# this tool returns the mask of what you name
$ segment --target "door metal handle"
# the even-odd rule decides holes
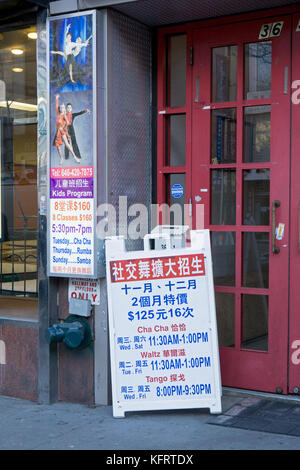
[[[279,247],[275,245],[276,233],[276,208],[280,207],[280,201],[278,200],[274,200],[272,203],[272,252],[273,254],[277,254],[280,252],[280,248]]]
[[[288,66],[285,66],[284,69],[284,83],[283,92],[284,94],[288,94],[288,82],[289,70]]]
[[[196,83],[195,98],[195,102],[198,103],[199,101],[199,83],[200,77],[198,76],[196,76]]]

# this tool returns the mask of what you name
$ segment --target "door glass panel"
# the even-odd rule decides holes
[[[243,287],[268,288],[269,280],[269,233],[259,232],[245,232],[243,235]]]
[[[211,164],[228,163],[236,163],[236,108],[230,109],[220,109],[212,111],[211,142]]]
[[[212,101],[216,102],[235,101],[237,96],[237,55],[238,47],[235,45],[229,46],[214,48],[212,50]]]
[[[243,171],[243,188],[244,206],[243,223],[246,225],[269,225],[269,206],[270,184],[270,171],[267,169],[252,169]]]
[[[244,162],[266,162],[270,161],[270,136],[271,114],[271,108],[270,104],[265,106],[244,107]]]
[[[216,225],[234,225],[236,222],[236,171],[231,169],[211,170],[211,224]]]
[[[253,43],[245,45],[245,79],[244,98],[248,100],[268,98],[271,96],[271,74],[272,52],[272,42],[267,42]]]
[[[215,292],[216,310],[217,321],[218,331],[218,338],[219,346],[224,347],[235,347],[235,295],[230,293],[225,293]]]
[[[266,351],[268,350],[268,296],[254,295],[243,295],[242,308],[242,343],[241,345],[243,349],[259,350]]]
[[[186,144],[186,117],[183,113],[179,115],[171,115],[166,118],[166,140],[167,144],[166,159],[167,159],[166,164],[168,166],[185,166]]]
[[[185,174],[170,174],[166,176],[166,192],[167,190],[166,199],[170,207],[170,213],[163,223],[173,225],[180,225],[184,224],[184,216],[185,194]]]
[[[214,281],[215,285],[224,286],[235,286],[235,232],[229,232],[219,231],[217,232],[212,232],[212,249],[213,267]]]
[[[168,37],[167,58],[167,106],[174,107],[184,106],[186,103],[186,35],[175,35]]]

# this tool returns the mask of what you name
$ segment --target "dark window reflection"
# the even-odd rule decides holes
[[[235,347],[235,295],[230,293],[225,293],[215,292],[216,310],[218,333],[218,341],[220,347]]]
[[[236,222],[236,171],[229,169],[211,170],[211,225],[234,225]]]
[[[236,163],[236,109],[220,109],[212,111],[211,143],[211,164],[226,163]]]
[[[245,81],[244,96],[246,100],[269,98],[271,95],[271,75],[272,53],[272,42],[260,42],[258,43],[253,43],[245,45]]]
[[[243,287],[268,288],[269,282],[269,233],[253,232],[245,232],[243,235]]]
[[[173,35],[168,37],[167,46],[167,65],[168,63],[167,72],[168,73],[167,80],[167,105],[172,107],[183,106],[186,104],[186,35]]]
[[[216,102],[235,101],[237,96],[237,55],[238,47],[235,45],[231,46],[227,46],[215,48],[212,49],[212,101]]]
[[[217,232],[212,232],[212,238],[211,242],[212,246],[213,269],[214,279],[215,285],[226,286],[235,286],[235,232],[229,232],[219,231]]]
[[[178,115],[172,115],[167,117],[165,123],[166,121],[166,166],[184,166],[186,161],[186,117],[183,113]]]
[[[244,349],[268,351],[268,296],[252,295],[243,295],[242,310],[242,348]]]
[[[252,169],[243,171],[243,188],[244,206],[243,223],[246,225],[269,225],[269,206],[270,202],[269,198],[270,194],[270,171],[267,169]]]
[[[244,162],[266,162],[270,161],[270,139],[271,117],[271,106],[267,105],[263,106],[246,107],[244,110]]]

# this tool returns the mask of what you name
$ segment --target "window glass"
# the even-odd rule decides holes
[[[167,106],[174,107],[184,106],[186,103],[186,35],[181,35],[169,36],[167,40]]]
[[[184,225],[185,209],[185,174],[181,173],[175,173],[173,174],[168,174],[166,177],[166,200],[169,208],[168,212],[162,222],[162,224],[173,225]]]
[[[227,46],[214,48],[212,50],[212,102],[218,102],[235,101],[237,97],[237,55],[238,47],[235,45],[231,46]]]
[[[244,202],[243,223],[246,225],[269,225],[269,216],[270,194],[270,169],[251,169],[243,171],[243,194]]]
[[[212,233],[211,245],[212,249],[213,271],[215,285],[222,286],[235,286],[235,232],[216,231]]]
[[[259,232],[248,232],[243,234],[243,287],[264,288],[269,288],[269,233]]]
[[[243,349],[257,350],[268,351],[268,296],[260,295],[242,295],[242,343],[241,345]]]
[[[218,341],[220,347],[235,347],[235,295],[231,293],[227,293],[215,292],[216,311],[218,331]]]
[[[216,225],[235,225],[236,221],[236,170],[229,169],[211,170],[211,224]]]
[[[183,113],[179,115],[171,115],[166,118],[166,141],[167,145],[166,154],[167,159],[166,164],[168,166],[184,166],[186,161],[186,117]]]
[[[271,106],[267,105],[265,106],[261,106],[245,107],[244,112],[244,162],[250,163],[257,162],[270,162],[270,142],[271,120]]]
[[[260,42],[258,43],[253,43],[245,45],[245,81],[244,96],[246,100],[269,98],[271,95],[271,74],[272,52],[272,42]]]
[[[214,164],[236,163],[236,109],[230,109],[218,109],[212,111],[211,140],[211,163]]]
[[[12,311],[14,316],[30,317],[37,315],[37,303],[27,298],[37,298],[37,97],[36,74],[36,37],[30,38],[28,34],[36,31],[34,27],[1,33],[0,40],[0,127],[1,137],[0,141],[2,162],[1,180],[2,194],[1,202],[2,220],[2,236],[0,246],[0,294],[5,295],[5,301],[0,300],[0,316],[7,315]],[[16,302],[21,298],[26,298],[28,302],[22,303],[22,308],[17,307]]]

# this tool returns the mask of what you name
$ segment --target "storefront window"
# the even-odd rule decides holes
[[[1,215],[0,270],[0,317],[13,316],[27,318],[37,317],[37,160],[37,97],[36,74],[36,40],[35,27],[0,33],[0,95],[1,169]]]

